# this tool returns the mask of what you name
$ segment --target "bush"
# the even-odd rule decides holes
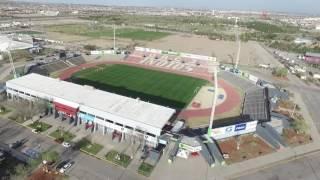
[[[80,140],[74,147],[75,149],[79,149],[85,152],[95,155],[103,148],[103,146],[99,144],[90,142],[89,140],[84,138],[85,139]]]
[[[126,168],[129,164],[130,164],[131,160],[130,156],[126,155],[127,154],[120,153],[114,150],[112,150],[108,152],[105,157],[106,157],[106,159],[110,161],[115,163],[116,164]]]
[[[55,151],[47,151],[48,152],[44,152],[42,155],[42,160],[45,160],[49,162],[56,162],[58,160],[59,156],[59,154]]]
[[[65,141],[70,142],[75,136],[75,135],[69,132],[63,130],[57,129],[57,130],[51,133],[50,136],[56,139],[57,142],[61,142],[60,141],[62,142]]]
[[[150,176],[150,175],[152,172],[154,168],[155,167],[147,163],[143,162],[139,167],[138,169],[138,173],[143,175],[146,176]]]
[[[3,106],[0,106],[0,113],[7,111],[5,110],[7,109]]]
[[[288,70],[285,68],[275,68],[272,73],[274,76],[280,77],[284,78],[282,77],[287,77],[288,73]]]
[[[303,120],[300,116],[299,118],[294,119],[291,125],[295,131],[299,134],[306,134],[309,128],[307,124],[304,119]]]
[[[43,122],[37,121],[33,122],[34,123],[27,125],[30,127],[34,129],[36,129],[37,132],[43,132],[49,129],[50,127],[51,129],[51,125],[47,124]]]
[[[97,49],[97,46],[95,45],[86,45],[85,44],[84,49],[88,51],[92,51]]]

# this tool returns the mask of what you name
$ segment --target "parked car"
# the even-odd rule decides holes
[[[68,170],[74,163],[74,161],[71,161],[69,162],[62,167],[59,171],[61,173],[65,173],[67,169]]]
[[[23,145],[23,140],[19,140],[21,141],[17,141],[13,143],[11,143],[9,144],[9,148],[15,149]]]
[[[59,169],[63,168],[63,166],[67,164],[70,160],[66,160],[61,162],[56,166],[56,170],[61,170]]]
[[[5,151],[1,149],[0,150],[0,162],[4,160],[5,158]]]
[[[67,148],[71,147],[71,144],[68,142],[64,142],[63,141],[62,146]]]
[[[36,134],[38,134],[40,132],[36,129],[32,129],[32,132]]]

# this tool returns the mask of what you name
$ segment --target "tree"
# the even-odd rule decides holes
[[[47,103],[46,101],[41,99],[42,100],[38,99],[40,100],[37,100],[33,102],[33,109],[36,115],[37,114],[41,114],[45,112],[48,107]]]
[[[22,164],[17,165],[14,169],[14,170],[10,176],[10,179],[14,179],[21,180],[25,179],[28,174],[29,170],[28,167]]]
[[[29,119],[38,114],[44,113],[47,107],[46,101],[44,100],[36,100],[32,102],[25,100],[17,100],[19,101],[14,101],[13,104],[16,110],[16,115],[25,121],[25,120]]]
[[[287,77],[288,73],[288,70],[285,68],[281,68],[277,67],[279,68],[275,68],[272,73],[273,75],[279,77],[284,78],[282,77]]]
[[[4,106],[0,105],[0,113],[2,113],[6,111],[6,108]]]
[[[295,131],[299,134],[305,134],[308,130],[309,128],[307,124],[304,119],[300,119],[296,118],[292,123],[292,126]]]
[[[41,157],[42,157],[42,160],[45,160],[49,162],[56,162],[58,160],[59,156],[59,154],[55,151],[46,151],[48,152],[44,152]]]
[[[30,118],[31,118],[31,113],[34,113],[32,112],[31,111],[31,103],[27,102],[29,101],[22,100],[20,101],[15,101],[14,104],[16,111],[16,113],[17,117],[21,118],[24,121]]]
[[[97,46],[96,45],[92,45],[88,44],[89,45],[86,45],[85,44],[84,49],[88,51],[92,51],[97,49]]]

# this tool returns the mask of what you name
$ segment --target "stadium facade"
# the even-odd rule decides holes
[[[45,100],[57,115],[67,117],[77,126],[84,125],[92,127],[93,131],[105,134],[117,132],[121,133],[122,137],[126,137],[126,135],[142,137],[149,146],[157,146],[163,128],[175,113],[174,109],[169,108],[143,101],[99,90],[89,86],[83,86],[68,82],[36,74],[31,74],[15,79],[6,82],[7,96],[11,99],[23,99],[31,101],[35,101],[38,99]]]

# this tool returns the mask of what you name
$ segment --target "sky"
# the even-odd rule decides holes
[[[242,10],[265,11],[287,12],[296,13],[320,14],[320,0],[24,0],[22,1],[37,2],[64,3],[89,4],[109,5],[132,6],[141,6],[172,7],[191,8],[202,9],[200,8],[223,10]]]

